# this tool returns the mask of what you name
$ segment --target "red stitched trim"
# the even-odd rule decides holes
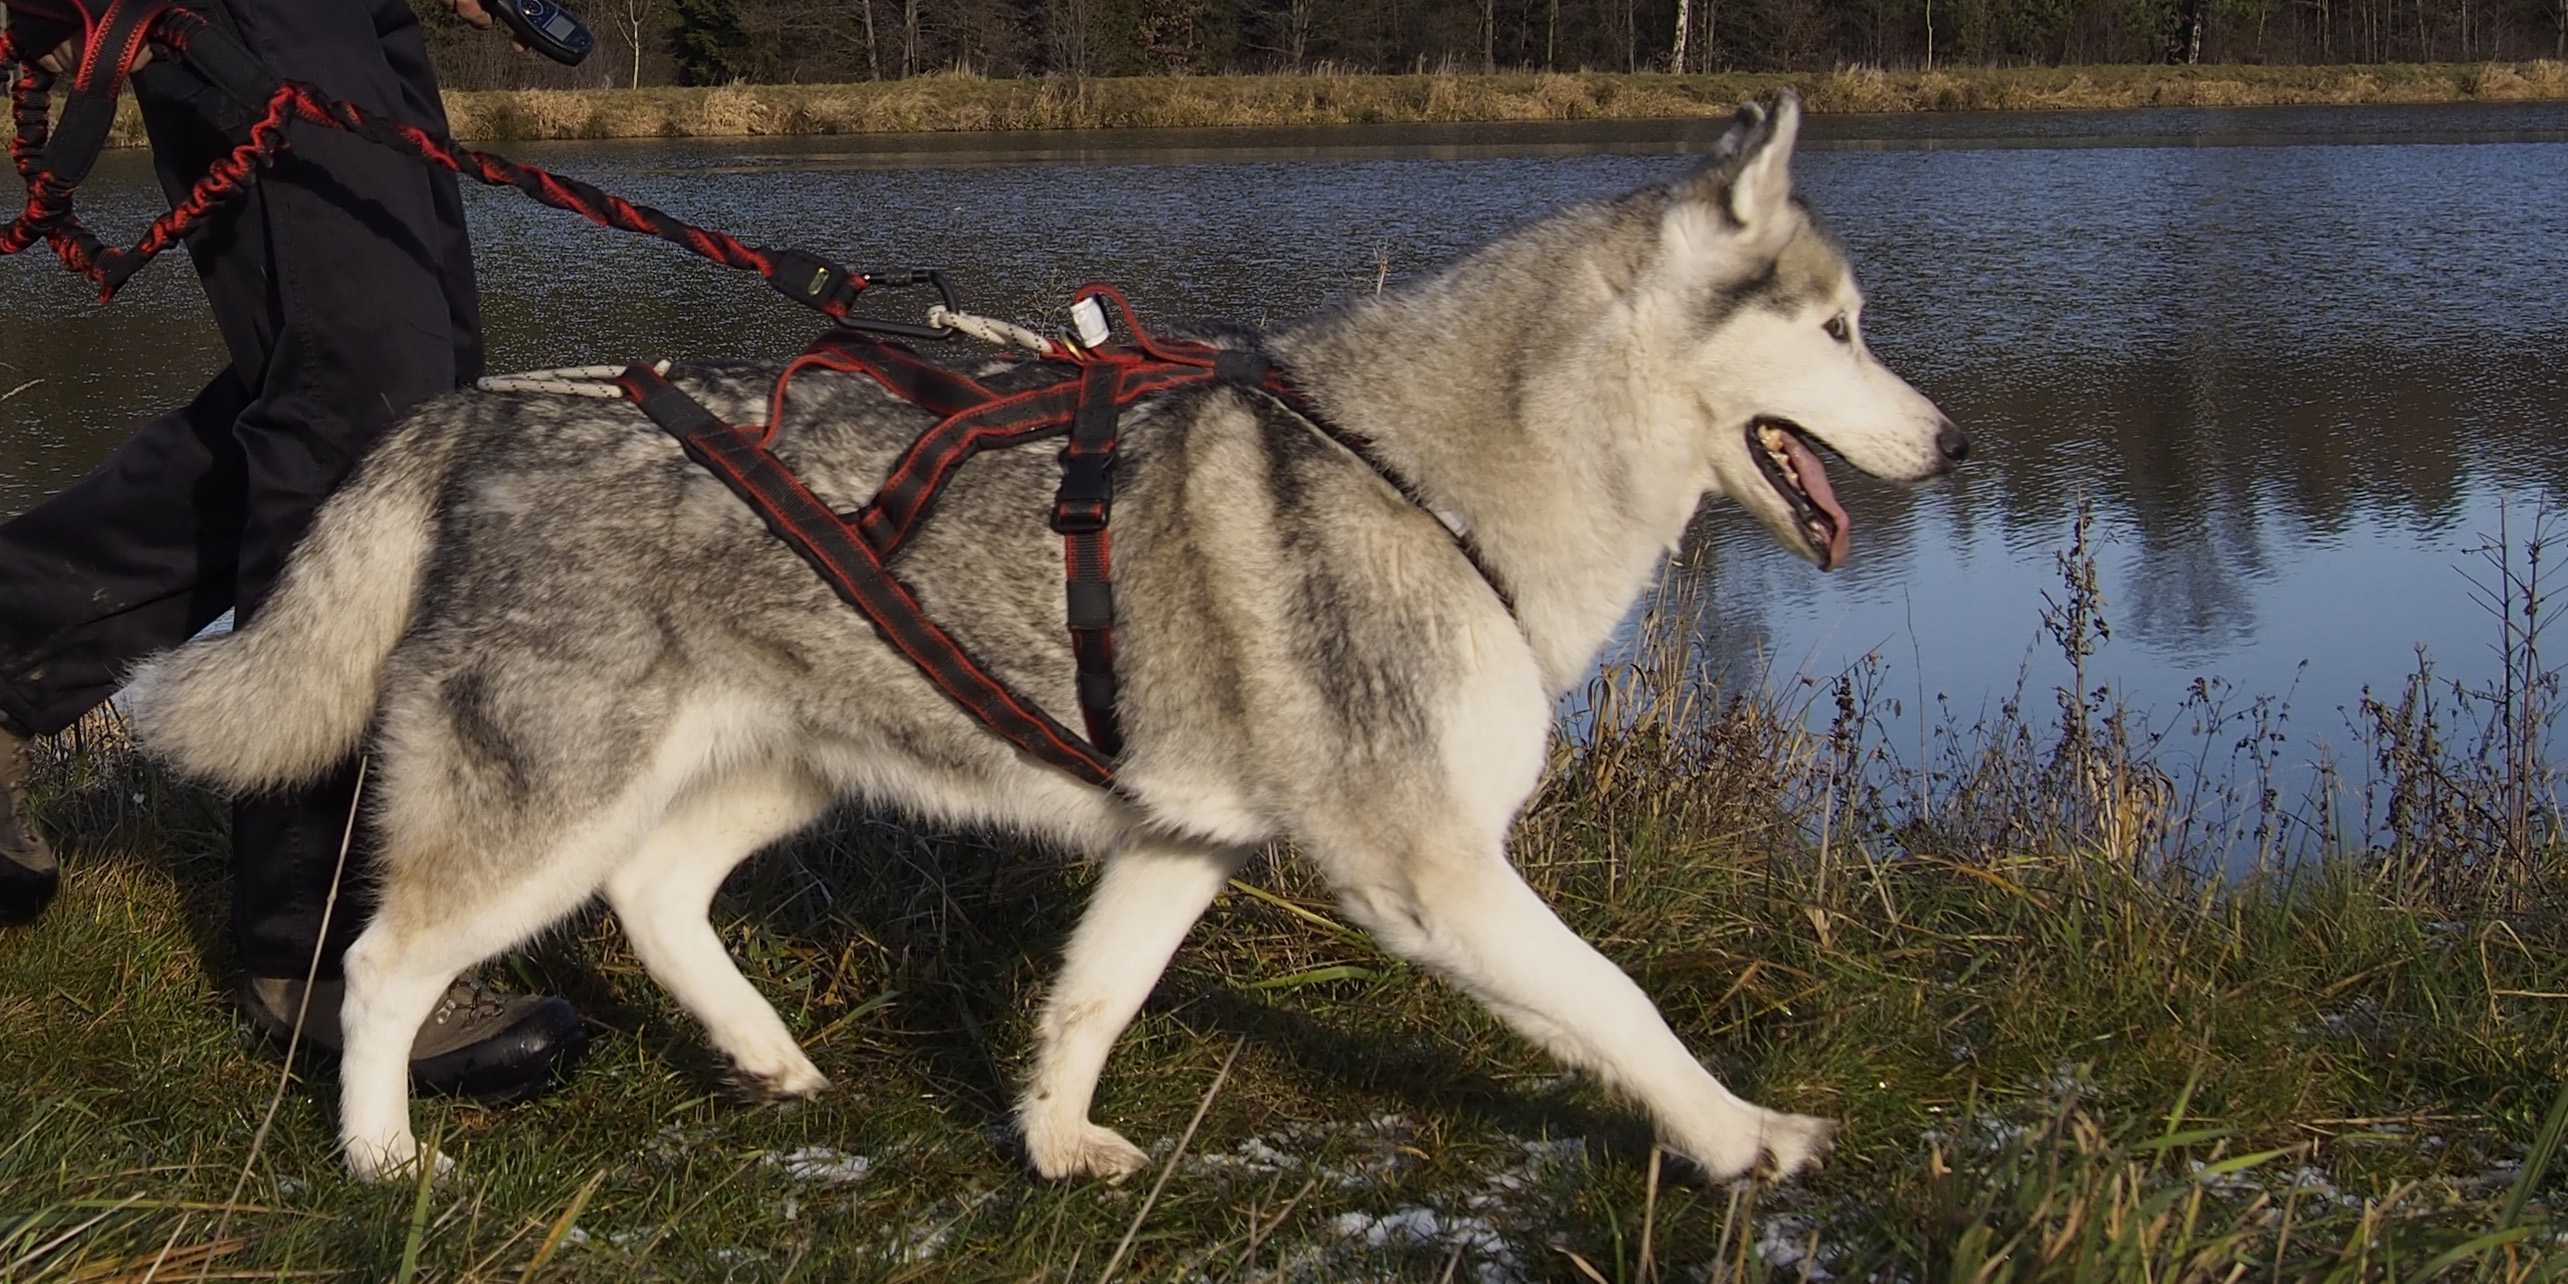
[[[994,433],[1015,431],[1069,420],[1074,410],[1020,422],[986,423],[967,429],[963,444],[975,443]],[[1127,387],[1116,398],[1119,406],[1150,393],[1202,380],[1208,376],[1199,372],[1189,372]],[[968,415],[993,414],[1022,402],[1058,394],[1062,385],[1052,386],[1012,395],[951,417],[956,420]],[[931,489],[941,488],[944,473],[960,461],[952,458],[956,451],[937,452],[935,471],[929,472],[928,483]],[[908,471],[920,462],[915,457],[883,482],[881,489],[887,491],[908,481]]]
[[[955,456],[963,452],[959,447],[968,446],[993,433],[1012,431],[1016,425],[986,421],[966,429],[956,448],[938,453],[928,474],[930,489],[936,489],[945,469],[950,469]],[[970,416],[993,415],[1026,402],[1059,395],[1059,385],[1009,395],[950,417],[928,431],[932,433],[942,430],[946,424]],[[891,490],[908,482],[911,471],[922,461],[914,456],[903,461],[900,467],[880,485],[878,492]],[[1054,421],[1048,416],[1026,421],[1030,426]]]
[[[768,421],[759,441],[762,448],[771,443],[780,430],[788,385],[795,375],[806,369],[819,368],[845,373],[860,373],[873,379],[887,391],[907,399],[893,375],[864,358],[837,348],[823,348],[816,345],[796,357],[781,373],[770,397]],[[951,375],[975,394],[988,398],[998,395],[976,381],[958,374]],[[936,369],[921,362],[917,368]],[[897,350],[884,348],[888,356]]]
[[[923,507],[915,507],[896,524],[881,506],[881,497],[909,481],[911,470],[925,463],[928,470],[923,483],[931,494],[941,491],[950,476],[985,440],[1028,432],[1068,422],[1075,413],[1075,404],[1071,409],[1053,411],[1023,419],[981,423],[967,429],[963,437],[946,449],[907,456],[897,471],[878,488],[877,498],[864,509],[859,521],[879,549],[896,549],[911,539]],[[1121,407],[1152,393],[1206,380],[1211,376],[1201,369],[1191,368],[1187,371],[1124,386],[1116,395],[1116,404]],[[988,414],[1032,398],[1059,395],[1062,384],[1011,396],[952,417],[947,424],[968,415]]]
[[[84,7],[83,11],[84,33],[82,58],[74,73],[72,85],[74,92],[94,91],[97,87],[94,77],[100,64],[97,34],[101,28],[112,30],[119,10],[124,7],[123,0],[114,0],[103,14],[93,17]],[[133,55],[127,50],[125,58],[115,65],[119,74]]]

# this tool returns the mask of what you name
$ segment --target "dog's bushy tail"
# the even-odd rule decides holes
[[[383,442],[316,514],[308,533],[291,553],[278,585],[245,628],[197,639],[139,665],[120,698],[145,752],[187,775],[242,793],[313,781],[347,758],[359,745],[377,707],[386,660],[406,630],[435,532],[435,503],[446,469],[447,449],[430,434],[396,434]]]

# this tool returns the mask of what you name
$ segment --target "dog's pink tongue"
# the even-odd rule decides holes
[[[1785,433],[1786,449],[1794,464],[1797,478],[1805,492],[1817,507],[1834,520],[1834,532],[1830,544],[1827,570],[1844,564],[1847,553],[1851,523],[1846,513],[1837,501],[1818,457],[1794,435]]]

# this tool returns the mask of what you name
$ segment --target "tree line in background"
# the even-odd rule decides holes
[[[590,0],[574,4],[601,42],[586,66],[568,70],[540,61],[454,19],[443,0],[412,0],[428,21],[434,56],[454,88],[861,81],[960,71],[995,77],[1203,74],[1311,71],[1393,72],[1510,70],[1697,71],[2118,63],[2335,63],[2568,57],[2568,0],[1050,0]]]

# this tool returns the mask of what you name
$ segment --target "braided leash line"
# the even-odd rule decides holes
[[[771,256],[729,235],[683,222],[663,212],[604,192],[592,185],[471,149],[419,127],[382,121],[300,83],[287,82],[279,91],[297,118],[337,128],[493,187],[512,187],[546,205],[573,213],[601,226],[653,236],[670,242],[723,266],[772,275],[776,268]]]
[[[41,154],[50,135],[49,104],[55,78],[5,36],[0,36],[0,67],[19,66],[9,90],[17,132],[10,156],[29,192],[25,212],[0,235],[0,255],[18,253],[40,240],[49,244],[67,269],[97,284],[103,305],[139,270],[245,191],[259,167],[290,147],[286,126],[297,120],[350,133],[485,185],[514,188],[540,203],[570,212],[603,227],[657,237],[722,266],[756,272],[785,289],[780,273],[816,261],[764,251],[725,233],[690,224],[588,184],[462,146],[451,138],[419,127],[381,120],[298,81],[278,81],[244,141],[209,167],[187,195],[124,250],[109,248],[74,216],[70,185],[44,166]],[[207,20],[186,10],[172,9],[162,18],[153,34],[182,56]],[[845,319],[852,296],[866,287],[866,278],[851,273],[836,297],[804,299],[834,319]]]
[[[588,365],[526,372],[514,375],[481,377],[475,385],[482,391],[500,393],[522,393],[567,396],[606,400],[626,400],[628,395],[618,380],[629,369],[630,365]],[[673,363],[664,359],[648,367],[656,374],[665,376]]]
[[[103,250],[103,244],[71,217],[71,186],[43,167],[43,153],[52,133],[47,100],[55,78],[5,36],[0,36],[0,67],[18,66],[10,85],[12,119],[16,132],[9,154],[27,190],[28,198],[23,213],[0,234],[0,255],[15,254],[40,241],[48,243],[71,270],[89,275]]]

